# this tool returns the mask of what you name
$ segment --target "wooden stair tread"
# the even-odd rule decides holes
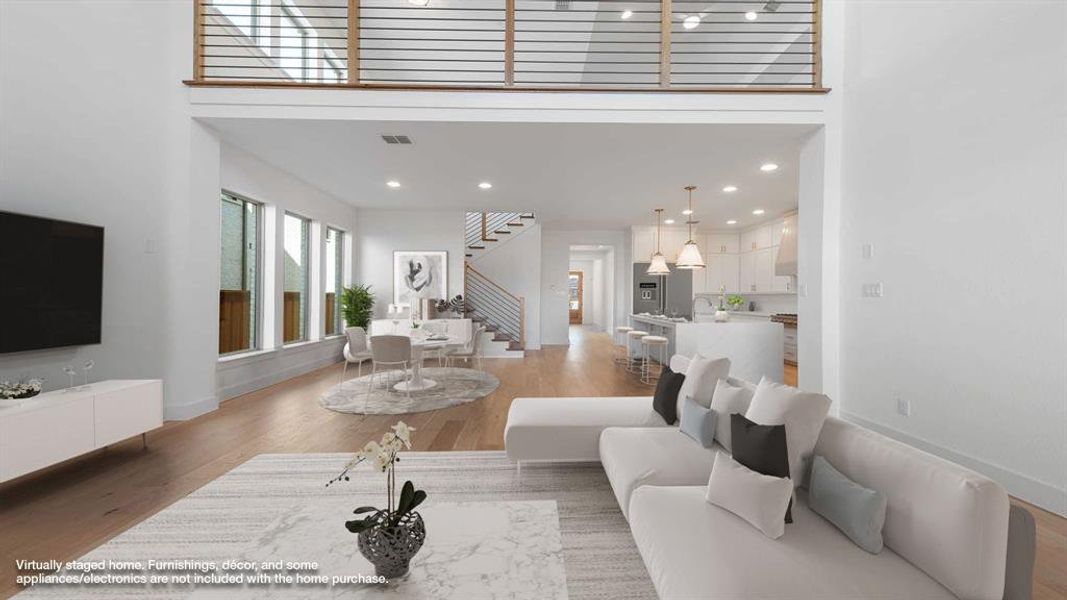
[[[521,344],[519,342],[515,341],[511,341],[508,345],[508,350],[515,351],[520,351],[523,349]]]
[[[509,231],[498,230],[493,232],[496,235],[510,235],[511,232]]]
[[[534,215],[520,215],[519,219],[533,219],[534,217]]]
[[[508,223],[507,226],[512,227],[520,227],[524,226],[524,224],[520,222],[515,222],[517,223]]]
[[[473,250],[480,250],[485,249],[485,246],[475,246],[471,245],[473,246],[468,246],[468,249]]]

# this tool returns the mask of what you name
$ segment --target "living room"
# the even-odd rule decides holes
[[[30,263],[41,237],[4,248],[11,283],[24,277],[68,302],[89,302],[77,324],[40,321],[45,302],[15,304],[26,296],[4,293],[0,379],[14,395],[40,394],[0,407],[0,593],[56,596],[795,597],[1067,598],[1067,301],[1062,122],[1066,105],[1064,6],[1048,3],[573,3],[566,10],[536,2],[355,2],[361,45],[332,48],[318,11],[348,3],[0,2],[0,210],[6,239],[28,240],[42,231],[81,232],[75,252]],[[706,52],[704,35],[717,12],[733,27],[782,21],[784,12],[818,24],[818,72],[796,89],[760,89],[774,71],[717,86],[682,88],[684,51]],[[434,83],[433,90],[380,80],[408,76],[369,47],[376,28],[457,18],[492,24],[503,57],[496,83]],[[209,48],[223,22],[226,37],[260,42],[311,29],[319,39],[314,68],[277,54],[290,86],[244,73],[225,81]],[[582,80],[539,83],[531,76],[530,21],[552,18],[578,30],[588,15]],[[616,30],[651,48],[651,63],[614,80],[588,66]],[[402,574],[378,566],[363,540],[402,528],[419,545]],[[759,451],[785,456],[785,472],[727,449],[735,419]],[[157,586],[58,583],[44,575],[166,576]],[[396,526],[365,523],[361,505],[396,507]],[[818,501],[816,478],[870,519]],[[575,324],[571,273],[581,273],[589,311]],[[673,310],[666,281],[681,274],[695,284]],[[401,361],[387,361],[374,337],[401,339]],[[650,316],[635,304],[642,290],[664,291]],[[32,23],[51,22],[63,34],[39,44]],[[640,286],[660,253],[670,274]],[[36,406],[83,407],[32,420]],[[773,344],[719,342],[773,333]],[[781,255],[795,227],[792,274]],[[148,561],[201,561],[199,567],[149,566]],[[617,60],[643,62],[640,52],[615,50]],[[780,580],[756,561],[781,560]]]

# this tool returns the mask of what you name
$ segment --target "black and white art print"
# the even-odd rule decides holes
[[[447,297],[447,251],[394,251],[394,304],[410,308],[417,300],[428,298],[440,299]]]

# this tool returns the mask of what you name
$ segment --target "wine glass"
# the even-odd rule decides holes
[[[68,375],[70,379],[70,383],[66,391],[74,391],[74,379],[76,375],[76,371],[72,365],[68,365],[63,368],[63,372]]]
[[[94,368],[95,364],[93,360],[90,359],[85,361],[83,365],[84,386],[87,390],[89,387],[89,383],[88,376],[89,372]]]

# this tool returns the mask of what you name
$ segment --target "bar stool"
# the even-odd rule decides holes
[[[613,341],[613,359],[615,364],[622,365],[626,363],[628,354],[626,350],[628,340],[627,335],[634,328],[627,326],[619,326],[615,328],[615,335]]]
[[[647,384],[655,384],[662,373],[664,365],[667,359],[667,352],[669,341],[667,337],[653,335],[649,335],[641,338],[640,342],[642,347],[643,353],[641,372],[641,382]],[[655,379],[653,379],[652,356],[653,351],[657,353],[659,367],[655,370]]]
[[[635,347],[640,349],[640,340],[649,335],[647,331],[632,330],[627,333],[627,360],[626,367],[629,372],[637,374],[641,374],[641,358],[635,354]]]

